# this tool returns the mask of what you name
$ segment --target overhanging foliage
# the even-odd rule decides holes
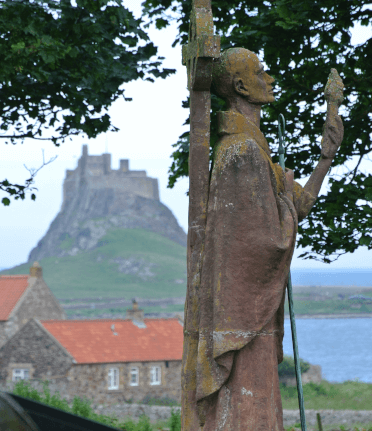
[[[300,225],[297,246],[310,247],[311,251],[303,253],[301,257],[319,260],[329,263],[343,254],[353,252],[361,245],[372,248],[372,176],[361,169],[361,162],[367,159],[371,151],[372,73],[372,38],[357,46],[351,45],[351,34],[349,30],[359,20],[364,27],[371,23],[372,11],[364,8],[358,0],[341,0],[336,4],[331,0],[279,0],[272,2],[257,0],[229,1],[213,0],[212,5],[216,33],[221,36],[221,49],[237,46],[246,48],[258,54],[268,67],[269,74],[276,79],[275,95],[277,102],[263,107],[261,129],[271,145],[273,159],[277,162],[277,120],[280,113],[286,118],[286,167],[294,170],[296,179],[310,176],[320,156],[320,139],[325,118],[325,106],[322,112],[316,112],[325,102],[323,91],[331,68],[337,69],[345,85],[343,105],[346,111],[342,113],[345,130],[343,142],[333,163],[334,167],[342,167],[343,174],[336,176],[336,169],[332,170],[329,192],[319,198],[310,214]],[[172,46],[187,43],[188,27],[192,0],[147,0],[143,3],[145,13],[160,29],[166,27],[173,17],[177,16],[179,33]],[[176,144],[170,171],[168,187],[172,188],[179,177],[188,176],[188,133],[183,133]],[[216,112],[223,109],[223,102],[213,96],[212,100],[211,139],[211,160],[213,160],[213,146],[217,139],[216,130]],[[183,101],[183,106],[188,108],[188,101]],[[344,169],[347,162],[350,170]]]

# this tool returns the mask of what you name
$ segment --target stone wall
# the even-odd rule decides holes
[[[151,422],[164,421],[170,417],[172,408],[176,413],[182,409],[178,407],[153,406],[134,404],[122,404],[110,407],[96,406],[95,411],[100,414],[116,416],[121,419],[131,418],[138,420],[143,413],[150,418]],[[322,425],[338,425],[351,426],[356,423],[369,424],[372,422],[372,411],[338,410],[305,410],[306,422],[308,426],[316,427],[318,431],[316,414],[319,413],[322,421]],[[300,422],[299,410],[283,410],[283,421],[284,427],[289,427]]]
[[[28,368],[30,373],[30,378],[43,379],[64,379],[69,368],[71,367],[73,360],[69,354],[43,329],[39,323],[32,319],[22,327],[22,329],[9,340],[0,349],[0,381],[4,384],[8,381],[12,381],[12,373],[14,368]]]
[[[8,339],[6,333],[7,335],[7,321],[0,321],[0,348],[4,345],[7,340]]]
[[[96,404],[101,404],[110,405],[127,401],[139,402],[149,397],[154,398],[168,398],[180,402],[181,398],[181,361],[163,361],[161,362],[116,363],[106,364],[76,364],[67,372],[67,379],[69,383],[68,390],[70,395],[86,396]],[[119,389],[108,389],[108,375],[110,368],[117,368],[119,371]],[[161,366],[161,385],[150,385],[150,369],[154,366]],[[138,368],[139,374],[139,382],[138,386],[130,386],[130,372],[133,367]]]

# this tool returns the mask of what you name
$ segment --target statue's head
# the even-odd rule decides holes
[[[265,72],[256,54],[244,48],[231,48],[222,52],[220,58],[214,62],[213,69],[213,77],[211,91],[228,102],[229,107],[234,105],[234,101],[238,98],[244,99],[249,103],[257,105],[263,105],[275,101],[271,85],[275,80]]]

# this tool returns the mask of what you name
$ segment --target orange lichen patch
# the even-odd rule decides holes
[[[5,321],[9,319],[10,314],[25,291],[28,286],[28,275],[7,275],[5,276],[0,276],[0,321]]]
[[[197,398],[201,399],[213,393],[218,390],[220,386],[219,386],[214,377],[211,360],[207,357],[208,347],[208,341],[204,335],[201,335],[199,339],[198,364],[198,376],[202,376],[201,381],[197,381],[199,385],[197,389]]]
[[[177,319],[143,319],[147,328],[139,328],[130,320],[111,320],[101,319],[103,320],[56,321],[58,320],[40,321],[43,326],[74,358],[79,363],[103,363],[149,361],[182,360],[183,338],[183,328]]]
[[[278,194],[283,193],[285,192],[284,187],[284,174],[283,169],[279,166],[281,165],[271,163],[271,166],[273,170],[275,177],[276,181],[277,191]]]

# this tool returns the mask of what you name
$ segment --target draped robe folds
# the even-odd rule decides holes
[[[260,129],[236,111],[219,112],[219,135],[210,183],[204,251],[202,257],[200,287],[197,293],[198,315],[198,329],[188,328],[188,314],[196,312],[194,299],[188,294],[186,301],[185,332],[182,384],[184,388],[182,414],[183,431],[238,431],[242,430],[283,431],[282,409],[277,368],[283,357],[282,343],[284,332],[284,308],[285,290],[295,243],[298,221],[305,217],[316,200],[293,180],[293,172],[272,163],[269,146]]]

